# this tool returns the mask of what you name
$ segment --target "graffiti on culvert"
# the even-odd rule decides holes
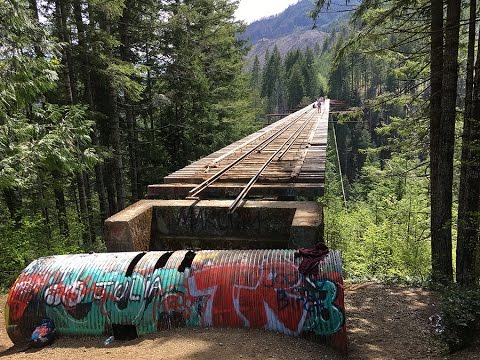
[[[317,279],[305,277],[299,273],[297,263],[286,258],[271,261],[259,258],[257,262],[247,264],[243,261],[219,261],[215,265],[215,257],[211,253],[202,261],[198,258],[185,273],[177,271],[177,267],[155,269],[152,265],[136,267],[131,276],[125,276],[125,270],[114,266],[101,272],[101,276],[94,269],[83,267],[77,268],[70,263],[63,270],[61,264],[54,271],[30,273],[28,267],[11,290],[8,302],[10,324],[16,324],[23,317],[43,312],[43,316],[53,319],[61,331],[68,333],[81,333],[88,328],[90,334],[101,334],[109,323],[136,324],[139,333],[146,333],[173,326],[208,326],[262,328],[292,335],[308,332],[323,336],[333,335],[344,327],[343,300],[343,289],[338,288],[341,275],[337,274],[329,279]],[[41,309],[28,312],[32,304]],[[342,300],[338,301],[338,290],[342,290]]]

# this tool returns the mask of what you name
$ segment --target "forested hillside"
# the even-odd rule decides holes
[[[312,0],[302,0],[295,4],[290,6],[280,14],[256,21],[248,25],[245,32],[239,35],[240,38],[246,40],[251,48],[247,56],[246,66],[250,69],[256,55],[263,60],[267,52],[271,52],[276,45],[280,54],[283,58],[290,51],[300,50],[304,51],[308,48],[314,49],[318,49],[324,46],[325,40],[329,35],[338,31],[347,23],[350,15],[353,10],[358,3],[357,0],[346,3],[345,2],[333,3],[328,9],[323,11],[319,14],[314,22],[312,19],[311,14],[314,8]]]
[[[277,49],[266,53],[261,88],[267,111],[281,111],[291,106],[294,92],[306,96],[304,104],[313,96],[326,93],[331,98],[348,104],[349,110],[331,113],[326,195],[322,201],[325,206],[325,236],[330,246],[341,250],[346,277],[361,281],[369,279],[439,286],[444,300],[438,331],[450,351],[464,347],[471,342],[480,323],[480,292],[478,288],[480,276],[480,170],[480,126],[479,79],[480,57],[476,42],[479,38],[477,2],[445,2],[442,12],[442,2],[421,1],[414,3],[394,0],[389,2],[365,1],[354,10],[349,21],[329,34],[324,44],[305,51],[291,51],[282,57]],[[315,74],[312,84],[296,75],[290,64],[297,59],[309,59],[313,52],[313,61],[306,61]],[[330,1],[316,1],[315,14],[329,11]]]
[[[310,0],[302,0],[290,6],[280,14],[259,20],[249,24],[247,29],[241,37],[248,40],[250,44],[254,44],[262,39],[276,39],[297,32],[309,30],[315,27],[321,30],[325,27],[334,24],[338,18],[348,19],[349,14],[359,2],[358,0],[348,2],[342,1],[333,3],[326,9],[319,13],[314,22],[310,15],[314,8],[314,1]]]

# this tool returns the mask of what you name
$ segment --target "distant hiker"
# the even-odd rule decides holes
[[[324,97],[322,96],[320,96],[317,101],[317,112],[321,112],[321,108],[323,104],[324,100]]]

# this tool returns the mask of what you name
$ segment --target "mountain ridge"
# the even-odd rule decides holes
[[[349,10],[359,2],[353,0],[350,5],[345,5],[334,3],[327,9],[322,10],[315,22],[311,18],[309,14],[314,7],[314,0],[301,0],[296,3],[291,5],[281,13],[255,21],[248,25],[245,33],[241,35],[241,38],[246,40],[253,45],[259,40],[264,39],[276,39],[293,33],[299,31],[311,30],[315,28],[320,29],[341,17]]]
[[[317,46],[321,48],[329,33],[333,32],[337,26],[347,19],[345,12],[360,2],[357,0],[350,1],[350,5],[344,5],[336,3],[332,3],[328,10],[322,10],[315,23],[308,13],[314,8],[313,0],[301,0],[296,3],[291,5],[281,13],[255,21],[248,25],[246,31],[239,37],[247,42],[251,47],[246,59],[246,67],[250,68],[256,55],[262,64],[267,51],[272,51],[276,44],[282,57],[288,52],[297,49],[304,50],[308,47],[313,48]]]

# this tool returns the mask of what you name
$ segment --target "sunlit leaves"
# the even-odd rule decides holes
[[[141,76],[140,68],[136,68],[131,64],[124,62],[119,62],[117,63],[111,63],[104,71],[105,75],[111,80],[113,86],[118,90],[122,91],[133,101],[140,101],[142,94],[143,89],[144,91],[144,86],[137,81],[132,78]]]
[[[60,63],[56,60],[57,45],[47,39],[47,32],[31,18],[27,1],[17,1],[13,2],[0,0],[0,113],[0,123],[8,116],[22,109],[30,104],[41,100],[44,93],[54,88]],[[45,56],[38,56],[41,52]]]
[[[121,16],[124,8],[125,8],[125,4],[124,0],[89,0],[89,4],[93,10],[102,14],[109,20],[113,20]]]
[[[410,160],[400,155],[396,155],[391,159],[386,161],[382,170],[375,156],[370,156],[362,171],[361,178],[353,187],[347,209],[343,208],[339,193],[338,175],[334,169],[334,158],[327,168],[327,192],[325,198],[326,206],[325,210],[326,238],[330,245],[341,250],[346,276],[354,278],[367,278],[388,279],[393,277],[400,280],[409,280],[423,281],[427,280],[430,272],[429,207],[428,193],[426,189],[428,180],[425,174],[426,166],[414,160]]]
[[[99,157],[91,146],[90,134],[92,130],[93,122],[85,118],[86,114],[84,106],[70,106],[46,105],[45,108],[36,109],[34,116],[39,120],[35,123],[30,123],[28,119],[20,116],[8,118],[6,122],[0,126],[0,187],[27,187],[34,186],[38,179],[44,171],[61,170],[72,173],[91,167],[99,161]]]

